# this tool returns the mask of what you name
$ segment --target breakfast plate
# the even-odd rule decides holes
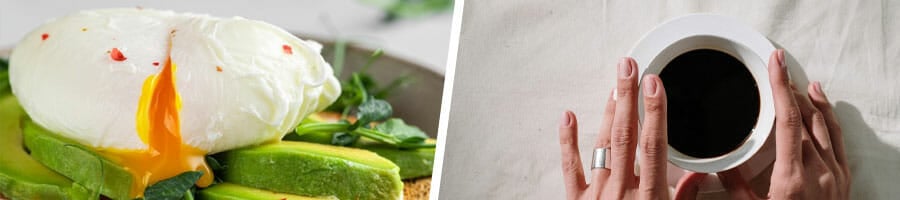
[[[355,72],[359,72],[362,66],[370,64],[365,72],[375,83],[388,83],[400,77],[410,77],[410,83],[393,91],[385,99],[393,105],[393,116],[404,119],[408,124],[417,126],[430,138],[435,138],[437,129],[443,83],[443,77],[437,73],[429,70],[425,67],[390,55],[384,54],[368,63],[369,59],[376,51],[356,46],[348,43],[345,47],[345,52],[341,59],[345,61],[342,76],[339,76],[341,80],[345,80]],[[419,199],[427,196],[430,180],[427,176],[423,178],[408,179],[404,178],[403,183],[408,186],[404,191],[414,188],[413,195],[405,194],[405,199]],[[324,41],[322,53],[326,60],[333,63],[333,54],[335,47],[335,43],[320,39],[316,41]],[[3,48],[0,52],[0,58],[8,59],[12,50]],[[218,188],[228,188],[227,184]],[[369,150],[377,152],[374,148]]]

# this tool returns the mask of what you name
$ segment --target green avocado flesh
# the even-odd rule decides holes
[[[53,170],[72,180],[77,184],[87,186],[87,188],[101,188],[100,193],[112,199],[132,199],[132,196],[129,194],[133,179],[132,175],[120,166],[91,151],[86,147],[74,142],[56,135],[31,122],[26,122],[24,128],[25,144],[31,151],[31,157]]]
[[[400,169],[401,178],[405,180],[410,179],[428,176],[432,174],[433,163],[435,151],[435,148],[405,149],[399,149],[364,138],[360,138],[360,141],[351,146],[353,147],[371,151],[395,163]],[[301,136],[296,136],[296,134],[292,134],[285,138],[285,140],[299,141],[323,144],[330,144],[333,133],[318,132],[314,133],[308,133]]]
[[[435,149],[433,148],[427,148],[404,150],[389,147],[373,146],[360,146],[359,148],[365,149],[373,152],[395,163],[400,169],[400,175],[403,180],[412,179],[421,177],[430,176],[432,172]]]
[[[360,140],[351,147],[369,150],[389,160],[397,165],[400,169],[400,175],[403,180],[429,176],[432,174],[435,148],[405,149],[399,149],[386,145],[381,144],[372,140],[365,138],[360,138]],[[334,134],[326,132],[316,132],[312,133],[307,133],[302,135],[292,134],[287,135],[284,139],[286,140],[307,142],[323,144],[330,144]],[[335,121],[324,118],[318,114],[313,114],[304,119],[302,123],[329,122]],[[434,143],[434,140],[429,139],[426,143]]]
[[[220,183],[201,191],[198,199],[205,200],[333,200],[338,198],[332,197],[308,197],[289,194],[279,193],[253,188],[247,187],[229,183]]]
[[[90,195],[86,189],[57,173],[49,169],[30,157],[23,146],[21,123],[27,117],[14,97],[9,95],[0,98],[0,164],[0,196],[13,199],[87,199]]]
[[[273,191],[308,196],[332,196],[342,199],[373,199],[384,200],[401,198],[403,186],[399,173],[399,169],[394,163],[371,152],[365,150],[302,142],[283,141],[283,142],[229,151],[214,156],[226,167],[218,176],[227,182]]]

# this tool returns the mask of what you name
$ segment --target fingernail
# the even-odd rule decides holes
[[[786,68],[785,59],[784,51],[783,49],[779,49],[777,55],[779,64],[781,68]]]
[[[562,118],[560,120],[560,125],[567,127],[571,126],[571,118],[569,114],[569,111],[565,111],[567,112],[564,112]]]
[[[647,97],[655,97],[657,93],[656,91],[657,89],[657,84],[655,79],[651,78],[647,78],[644,82],[644,86],[643,91],[644,89],[644,95]]]
[[[632,72],[631,73],[632,70],[631,63],[627,57],[623,57],[620,61],[618,65],[618,69],[620,77],[621,78],[626,78],[630,76]]]
[[[824,95],[824,93],[821,87],[821,86],[820,82],[816,81],[817,82],[813,82],[813,87],[815,91],[821,95],[825,96]]]

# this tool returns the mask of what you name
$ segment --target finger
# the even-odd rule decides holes
[[[626,185],[630,185],[635,180],[633,167],[635,154],[637,129],[637,72],[636,65],[633,59],[629,58],[623,58],[618,65],[617,97],[615,113],[611,133],[611,176],[607,187],[612,186],[611,190],[619,192],[624,191]]]
[[[801,146],[803,161],[803,165],[807,170],[811,168],[819,169],[820,168],[824,168],[825,164],[820,154],[814,144],[811,134],[806,127],[802,127],[801,130],[802,134],[801,135]]]
[[[833,171],[840,169],[835,158],[830,137],[827,128],[823,114],[812,104],[809,96],[804,95],[797,91],[795,91],[795,100],[797,101],[806,126],[806,130],[809,132],[817,152],[828,167]],[[808,91],[812,92],[812,84],[810,84]]]
[[[790,87],[790,82],[784,62],[784,51],[780,49],[774,52],[770,57],[768,65],[769,76],[773,94],[776,111],[776,159],[773,173],[785,173],[779,175],[789,175],[800,172],[802,164],[801,147],[801,134],[802,120],[800,112],[793,97]]]
[[[608,97],[606,105],[603,116],[603,120],[601,126],[600,132],[595,145],[595,148],[610,148],[610,132],[615,111],[616,102],[614,97],[615,93],[615,89],[613,89]],[[596,184],[601,187],[603,183],[605,183],[608,178],[610,174],[610,170],[602,168],[592,170],[593,177],[592,178],[591,184]]]
[[[572,200],[572,195],[576,195],[586,188],[586,186],[581,159],[578,148],[577,121],[574,114],[570,111],[566,111],[560,121],[559,130],[560,144],[562,156],[562,166],[564,181],[567,192],[570,196]]]
[[[692,200],[697,199],[697,195],[699,190],[699,187],[702,183],[707,174],[703,173],[688,172],[680,179],[676,187],[675,191],[674,200]]]
[[[813,89],[809,92],[812,102],[815,106],[821,112],[825,119],[826,127],[827,127],[835,157],[838,163],[846,167],[847,162],[842,134],[842,131],[837,120],[837,118],[826,96],[825,95],[819,82],[814,82],[812,85]]]
[[[644,99],[644,120],[640,140],[641,144],[640,171],[640,185],[643,195],[650,197],[659,196],[665,196],[667,193],[666,187],[667,182],[666,178],[667,162],[667,142],[666,97],[664,88],[661,80],[655,75],[648,75],[642,80]]]
[[[759,199],[745,180],[737,168],[734,168],[729,170],[717,173],[719,179],[723,186],[728,192],[732,199]]]

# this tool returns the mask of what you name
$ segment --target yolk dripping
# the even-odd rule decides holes
[[[131,195],[135,197],[142,197],[145,187],[188,171],[202,171],[204,174],[196,184],[201,187],[209,186],[213,180],[212,172],[205,162],[206,152],[183,143],[180,131],[180,123],[179,114],[181,102],[175,87],[175,79],[174,75],[176,67],[169,56],[165,62],[162,70],[159,74],[148,77],[144,83],[137,113],[137,131],[142,141],[150,147],[145,150],[100,150],[103,154],[125,167],[133,176],[135,180],[132,184]]]

